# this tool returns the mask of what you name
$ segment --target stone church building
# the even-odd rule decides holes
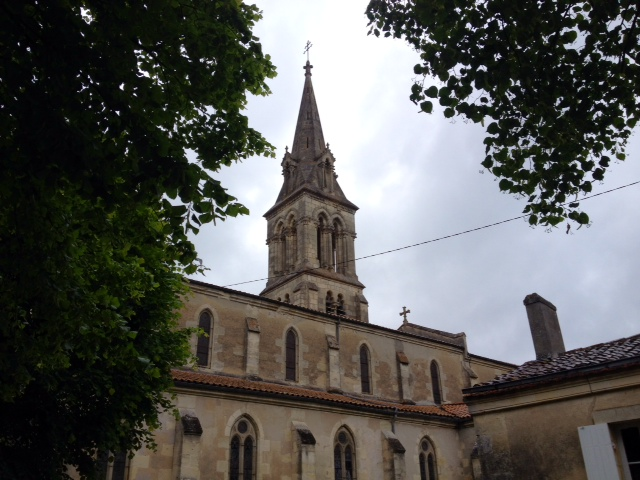
[[[465,333],[448,333],[409,323],[406,316],[397,330],[371,324],[363,284],[356,274],[355,249],[357,206],[350,202],[337,181],[335,159],[324,138],[312,83],[311,66],[307,61],[301,103],[291,151],[286,151],[282,163],[283,184],[274,205],[266,211],[269,280],[259,296],[191,280],[191,292],[182,315],[183,326],[202,328],[208,335],[192,339],[199,366],[196,370],[187,368],[174,370],[176,400],[181,419],[165,414],[156,438],[158,451],[140,450],[131,459],[112,462],[107,469],[105,479],[168,480],[189,479],[260,480],[329,479],[342,480],[416,480],[502,478],[525,478],[509,472],[500,477],[485,469],[499,461],[488,446],[497,421],[492,420],[486,393],[473,391],[478,384],[487,385],[496,377],[503,378],[516,366],[467,352]],[[463,388],[483,419],[483,442],[479,447],[473,420],[463,396]]]

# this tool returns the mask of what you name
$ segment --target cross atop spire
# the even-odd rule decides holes
[[[309,60],[309,51],[312,46],[312,45],[310,41],[307,41],[305,48],[303,52],[307,54],[307,63]]]
[[[305,77],[309,77],[312,75],[311,72],[311,68],[313,68],[314,67],[310,64],[309,55],[309,51],[312,46],[311,42],[307,41],[305,48],[303,52],[307,54],[307,60],[306,64],[303,68],[305,69]]]

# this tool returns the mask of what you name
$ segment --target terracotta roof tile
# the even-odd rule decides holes
[[[441,406],[429,405],[409,405],[382,400],[358,397],[346,394],[333,393],[296,386],[272,383],[262,381],[187,370],[173,370],[174,381],[223,389],[231,389],[241,391],[269,394],[286,398],[296,398],[341,404],[351,406],[384,410],[418,414],[461,420],[471,418],[467,406],[463,404],[446,404]]]
[[[626,363],[636,360],[640,363],[640,335],[630,337],[572,350],[559,354],[557,357],[531,361],[527,362],[513,370],[499,376],[488,382],[479,384],[469,389],[464,390],[465,394],[473,394],[486,389],[478,388],[492,386],[507,387],[517,382],[521,384],[527,381],[533,381],[537,379],[543,381],[551,376],[566,375],[577,375],[587,371],[591,372],[609,370],[617,363]]]

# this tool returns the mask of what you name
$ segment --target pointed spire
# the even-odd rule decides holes
[[[297,160],[314,161],[325,149],[325,144],[319,115],[311,79],[311,69],[313,67],[308,60],[303,68],[305,69],[305,81],[301,103],[291,153],[292,157]]]

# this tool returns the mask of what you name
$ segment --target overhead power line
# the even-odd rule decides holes
[[[517,220],[527,218],[529,213],[518,216],[493,223],[478,227],[443,236],[417,243],[356,258],[343,263],[349,263],[384,255],[448,239],[459,236],[482,230]],[[278,275],[226,285],[223,287],[231,287],[246,284],[269,280],[273,278],[277,278],[296,275],[300,273],[312,272],[312,271],[321,269],[324,267],[316,267],[297,272]],[[625,185],[584,197],[578,201],[583,201],[639,184],[640,180]],[[562,205],[567,205],[574,202],[573,200]]]

